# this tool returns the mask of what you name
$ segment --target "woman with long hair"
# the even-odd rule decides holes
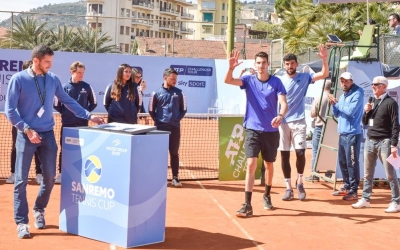
[[[114,82],[108,85],[105,91],[104,101],[104,105],[108,113],[108,123],[113,122],[136,124],[137,122],[138,114],[141,108],[142,104],[142,96],[138,90],[138,84],[132,81],[131,74],[132,76],[132,71],[131,67],[127,64],[121,64],[118,68],[116,78],[115,76]]]

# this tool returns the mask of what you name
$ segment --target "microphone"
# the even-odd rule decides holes
[[[368,103],[372,103],[374,98],[371,96],[370,96],[368,100]]]

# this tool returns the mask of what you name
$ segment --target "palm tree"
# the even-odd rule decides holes
[[[69,28],[65,25],[57,28],[57,31],[50,31],[51,35],[52,43],[51,48],[56,51],[72,51],[76,50],[77,45],[77,41],[78,39],[75,32],[73,32],[73,29]]]
[[[97,53],[118,53],[114,45],[105,45],[113,40],[105,33],[101,34],[100,29],[95,29],[88,27],[84,28],[78,28],[76,35],[77,40],[76,41],[76,51],[82,52]]]
[[[13,25],[14,26],[12,31],[7,31],[6,38],[4,42],[6,44],[11,42],[12,48],[21,49],[33,49],[36,45],[41,44],[51,45],[51,37],[46,29],[46,23],[39,25],[37,20],[29,16],[25,18],[20,17]]]

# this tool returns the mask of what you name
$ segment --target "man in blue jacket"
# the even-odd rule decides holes
[[[362,131],[361,122],[363,114],[363,108],[364,92],[362,88],[354,84],[352,74],[348,72],[343,72],[340,77],[341,86],[344,93],[340,97],[338,102],[333,95],[329,95],[329,101],[332,106],[334,115],[338,120],[339,145],[338,146],[338,161],[343,177],[344,187],[337,191],[333,192],[333,196],[343,196],[342,200],[357,200],[358,198],[357,192],[360,180],[359,159],[360,149],[360,145],[362,137]]]
[[[35,220],[34,226],[39,229],[44,229],[46,226],[44,216],[44,210],[48,204],[51,192],[54,185],[54,179],[56,171],[56,164],[57,146],[53,129],[54,125],[53,112],[53,100],[55,96],[69,109],[77,116],[100,124],[105,122],[102,118],[93,116],[73,99],[65,93],[57,76],[53,73],[48,71],[52,65],[54,52],[47,46],[43,45],[37,45],[32,52],[32,57],[33,65],[26,70],[17,73],[12,76],[8,85],[7,97],[5,104],[5,111],[7,118],[18,130],[16,145],[17,152],[15,170],[14,199],[14,218],[17,225],[18,238],[30,238],[29,228],[28,205],[27,201],[26,188],[28,180],[29,170],[34,152],[37,151],[42,165],[42,172],[43,178],[33,209]]]
[[[91,86],[87,83],[83,81],[85,70],[85,65],[77,60],[75,63],[74,61],[70,67],[71,78],[68,83],[63,86],[64,91],[72,98],[78,102],[83,108],[90,112],[96,108],[97,104],[95,93]],[[88,120],[77,117],[59,101],[56,96],[54,99],[54,109],[61,113],[62,124],[60,136],[60,143],[59,166],[59,173],[55,179],[55,183],[61,183],[61,171],[62,153],[62,149],[63,127],[73,127],[88,126]]]
[[[180,122],[186,113],[187,111],[187,106],[185,96],[181,89],[175,87],[177,80],[178,73],[174,69],[168,68],[163,73],[164,82],[158,91],[152,93],[149,103],[149,113],[158,129],[170,132],[169,139],[169,145],[170,163],[172,171],[172,185],[176,187],[183,187],[178,177],[179,171],[179,154],[178,154],[180,142]]]

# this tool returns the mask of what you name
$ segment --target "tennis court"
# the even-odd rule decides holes
[[[278,157],[275,172],[272,193],[272,200],[276,210],[264,211],[261,200],[264,187],[257,186],[254,191],[252,204],[254,211],[254,217],[243,219],[235,217],[235,213],[244,201],[244,181],[222,182],[215,180],[183,181],[183,189],[168,187],[167,196],[167,209],[165,242],[157,244],[134,248],[137,249],[299,249],[397,249],[398,243],[397,236],[400,214],[388,214],[384,212],[390,202],[390,188],[380,187],[375,189],[371,201],[371,208],[359,210],[352,209],[349,201],[343,201],[339,198],[331,196],[332,184],[324,182],[306,183],[307,199],[301,203],[298,199],[287,202],[281,200],[285,188]],[[13,185],[5,184],[5,180],[0,180],[0,214],[4,217],[0,226],[0,249],[124,249],[117,246],[65,233],[58,230],[58,218],[60,206],[60,185],[55,185],[46,215],[47,228],[39,231],[33,227],[33,216],[30,212],[31,239],[22,240],[17,238],[16,227],[13,218]],[[27,189],[30,208],[31,209],[39,187],[32,178]],[[307,163],[311,158],[311,150],[307,150]],[[295,155],[291,154],[292,167],[295,163]],[[309,174],[309,168],[305,174]],[[296,171],[292,171],[293,177]]]

